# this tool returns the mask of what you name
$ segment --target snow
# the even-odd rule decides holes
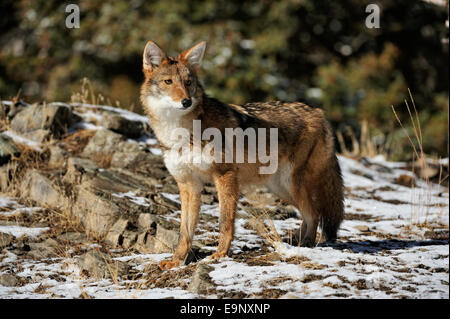
[[[388,162],[382,155],[360,161],[338,156],[346,188],[345,201],[346,218],[342,223],[336,244],[319,243],[315,248],[296,247],[281,241],[272,245],[248,225],[250,215],[243,210],[240,200],[235,226],[235,234],[230,250],[233,256],[214,261],[207,258],[197,263],[208,263],[215,269],[209,274],[216,287],[214,294],[207,296],[193,294],[181,288],[146,288],[144,280],[141,288],[134,288],[133,283],[141,284],[139,280],[120,279],[116,281],[107,279],[99,280],[83,276],[76,263],[78,256],[71,254],[74,250],[70,247],[57,258],[42,261],[28,259],[22,255],[14,253],[18,243],[0,252],[0,275],[11,272],[26,282],[20,287],[0,287],[0,298],[77,298],[84,294],[97,298],[199,298],[219,296],[224,293],[244,293],[250,298],[260,298],[266,289],[279,290],[281,298],[448,298],[449,240],[431,239],[424,234],[435,231],[449,231],[449,200],[448,189],[434,184],[429,185],[419,180],[415,189],[395,184],[395,179],[401,175],[412,175],[410,171],[404,170],[406,163]],[[48,231],[49,227],[24,227],[16,216],[34,214],[42,209],[38,207],[27,207],[18,203],[17,199],[0,195],[0,232],[11,234],[17,237],[25,235],[32,239]],[[100,129],[102,121],[101,110],[114,112],[130,120],[148,123],[148,118],[128,111],[106,106],[77,103],[73,105],[83,121],[70,128],[70,132],[80,129]],[[217,203],[210,205],[202,205],[200,214],[201,218],[194,239],[206,251],[215,251],[219,236],[219,208]],[[159,262],[170,258],[172,254],[141,254],[117,249],[110,251],[112,259],[128,263],[135,272],[142,273]],[[286,238],[290,232],[298,229],[302,222],[299,218],[272,219],[278,236]],[[154,136],[144,135],[139,138],[126,140],[142,144],[155,155],[163,155]],[[112,194],[146,207],[150,204],[149,200],[132,192]],[[8,131],[8,135],[18,142],[40,150],[41,145]],[[175,211],[160,217],[180,222],[181,211]],[[103,248],[99,243],[86,243],[81,246],[83,251]],[[180,204],[179,194],[161,193],[165,197]],[[16,219],[17,224],[4,224],[2,219]],[[255,256],[264,260],[265,264],[251,263]],[[42,293],[36,292],[40,284],[46,287]],[[448,166],[448,158],[437,161]],[[274,255],[278,258],[267,258]]]
[[[2,225],[0,225],[0,233],[6,233],[12,235],[16,237],[20,237],[24,235],[31,237],[35,237],[39,235],[44,232],[49,230],[49,227],[26,227],[11,225],[6,226]]]
[[[26,214],[29,215],[33,214],[35,212],[43,210],[41,209],[43,208],[37,207],[26,207],[20,204],[14,199],[9,197],[5,197],[1,195],[0,196],[0,216],[13,216]]]
[[[151,153],[155,155],[162,155],[162,150],[158,148],[150,148]]]
[[[96,105],[84,103],[72,103],[71,105],[75,107],[86,109],[99,109],[116,113],[129,120],[134,121],[139,121],[145,123],[149,123],[149,121],[147,117],[142,115],[139,115],[135,113],[122,109],[109,106],[101,105]]]
[[[112,196],[120,198],[126,198],[130,200],[132,202],[139,205],[147,207],[150,206],[148,198],[137,196],[132,192],[130,191],[126,193],[116,193],[112,194]]]
[[[26,138],[25,138],[10,130],[9,130],[2,132],[2,133],[8,136],[14,140],[14,142],[21,144],[24,144],[37,151],[42,152],[41,144]]]

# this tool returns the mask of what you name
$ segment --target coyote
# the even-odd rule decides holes
[[[302,215],[303,222],[299,232],[300,246],[311,247],[315,246],[317,226],[321,226],[325,240],[332,241],[336,239],[339,226],[344,217],[343,192],[343,182],[340,168],[335,152],[333,135],[329,124],[325,118],[322,110],[310,107],[300,102],[264,102],[236,105],[223,103],[207,95],[199,81],[197,75],[207,44],[202,42],[174,57],[170,57],[154,42],[148,41],[143,52],[143,69],[145,80],[141,88],[141,101],[149,118],[151,126],[162,148],[165,165],[178,184],[181,201],[181,219],[179,244],[171,260],[159,262],[159,268],[163,270],[179,266],[184,260],[190,248],[198,219],[201,205],[201,192],[205,183],[214,183],[217,190],[219,202],[219,223],[220,233],[218,249],[210,258],[217,259],[227,255],[233,237],[235,215],[240,192],[248,185],[264,185],[277,196],[298,208]],[[261,161],[240,163],[218,161],[199,164],[180,160],[171,151],[178,145],[172,134],[178,127],[192,132],[195,120],[201,120],[202,129],[215,128],[224,133],[227,128],[255,129],[262,128],[278,128],[277,169],[270,174],[261,174],[259,168],[264,165]],[[245,154],[247,159],[250,145],[246,145]],[[192,147],[192,139],[187,142]]]

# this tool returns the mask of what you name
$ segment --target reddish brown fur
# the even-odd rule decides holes
[[[335,240],[344,213],[343,202],[343,184],[340,168],[335,154],[333,136],[329,125],[322,111],[298,102],[272,102],[250,103],[242,106],[225,104],[206,95],[196,76],[195,66],[190,65],[190,55],[194,54],[200,44],[174,58],[169,58],[156,46],[151,52],[161,54],[162,60],[155,59],[159,65],[150,65],[146,56],[148,45],[155,45],[150,41],[144,52],[144,68],[145,80],[141,90],[141,98],[154,130],[164,149],[171,147],[164,144],[164,130],[173,118],[158,114],[158,109],[148,103],[148,96],[159,97],[170,96],[174,102],[187,98],[194,98],[196,102],[191,111],[177,119],[177,125],[192,130],[192,120],[196,119],[201,120],[202,128],[216,127],[223,133],[226,128],[267,128],[274,127],[278,128],[278,171],[271,175],[259,175],[260,163],[215,163],[205,171],[190,168],[174,177],[178,182],[182,204],[181,229],[181,237],[179,245],[171,261],[160,262],[160,269],[168,269],[180,265],[190,248],[200,209],[200,193],[204,182],[214,182],[218,191],[220,212],[220,234],[218,250],[212,257],[216,259],[227,255],[233,236],[235,212],[240,190],[247,185],[258,184],[265,184],[280,197],[298,207],[304,217],[300,233],[301,245],[311,247],[315,245],[317,225],[320,225],[327,240]],[[172,84],[168,86],[163,80],[172,79]],[[283,174],[283,170],[289,173],[287,178]]]

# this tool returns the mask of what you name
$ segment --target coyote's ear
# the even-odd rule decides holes
[[[200,65],[202,60],[205,52],[206,47],[206,43],[207,42],[203,41],[193,47],[183,52],[179,55],[179,58],[186,61],[193,67],[201,66]]]
[[[152,70],[160,65],[163,60],[163,59],[167,58],[166,54],[164,52],[157,44],[152,41],[148,41],[145,47],[143,55],[143,68],[146,70]]]

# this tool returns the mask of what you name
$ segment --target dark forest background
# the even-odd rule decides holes
[[[413,126],[405,102],[412,106],[408,88],[414,99],[420,121],[424,152],[431,155],[448,157],[448,91],[449,87],[448,52],[448,1],[429,2],[416,0],[368,1],[346,0],[341,1],[315,0],[252,1],[230,0],[213,1],[133,0],[104,1],[96,0],[71,2],[80,5],[80,29],[68,29],[65,25],[67,3],[62,1],[34,0],[9,1],[1,0],[0,7],[0,99],[11,99],[19,93],[24,101],[69,101],[81,90],[83,77],[89,79],[91,89],[105,98],[100,102],[142,112],[139,102],[139,87],[143,78],[141,68],[143,48],[148,39],[154,40],[170,54],[175,55],[202,40],[209,42],[202,72],[203,83],[209,94],[228,103],[272,100],[303,101],[326,110],[328,117],[343,141],[338,147],[355,148],[355,140],[362,144],[368,144],[392,158],[406,160],[412,156],[405,132],[401,129],[392,111],[393,105],[405,126],[413,136]],[[366,6],[371,3],[379,5],[381,12],[379,29],[366,28]]]

